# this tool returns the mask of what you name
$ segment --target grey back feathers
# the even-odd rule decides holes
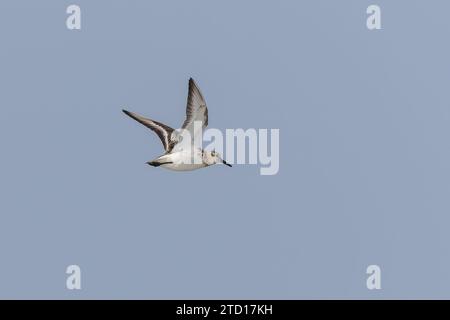
[[[189,80],[189,85],[187,102],[186,113],[186,119],[182,125],[182,129],[186,129],[190,131],[192,137],[194,134],[194,122],[197,121],[202,122],[202,128],[204,129],[208,124],[208,111],[205,100],[202,95],[194,80],[191,77]]]

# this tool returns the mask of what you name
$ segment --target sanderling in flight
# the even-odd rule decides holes
[[[121,110],[126,114],[132,118],[155,132],[161,140],[165,150],[164,154],[151,161],[146,163],[152,166],[157,167],[161,166],[168,169],[178,171],[187,171],[207,167],[218,163],[222,163],[230,167],[232,166],[221,158],[219,152],[203,150],[201,146],[196,146],[194,137],[204,130],[208,124],[208,111],[205,100],[196,84],[190,77],[186,111],[186,119],[182,126],[181,131],[186,130],[191,138],[187,145],[183,138],[184,136],[178,131],[162,123],[141,116],[126,110]]]

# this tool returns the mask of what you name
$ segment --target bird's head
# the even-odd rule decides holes
[[[208,165],[218,164],[222,164],[232,167],[232,165],[228,164],[226,161],[222,159],[219,153],[214,150],[210,151],[207,151],[205,152],[207,156],[204,158],[206,158],[205,161]]]

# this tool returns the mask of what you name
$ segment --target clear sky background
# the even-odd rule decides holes
[[[254,298],[277,299],[323,298],[450,298],[450,196],[450,161],[449,32],[449,1],[312,1],[10,1],[0,1],[0,298]],[[198,171],[177,173],[144,164],[163,152],[157,136],[120,112],[123,107],[176,127],[183,122],[189,76],[195,78],[208,102],[211,128],[280,128],[280,169],[277,176],[261,176],[256,165],[216,166]],[[67,291],[65,270],[72,263],[82,267],[82,291]],[[75,2],[82,9],[82,31],[71,31],[66,28],[66,7]],[[369,31],[366,27],[366,7],[377,3],[382,9],[382,31]],[[369,291],[366,287],[366,266],[377,263],[382,269],[382,290]]]

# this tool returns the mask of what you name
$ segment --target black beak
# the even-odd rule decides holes
[[[228,164],[225,160],[221,160],[223,161],[223,164],[228,165],[226,166],[232,167],[232,165]]]

